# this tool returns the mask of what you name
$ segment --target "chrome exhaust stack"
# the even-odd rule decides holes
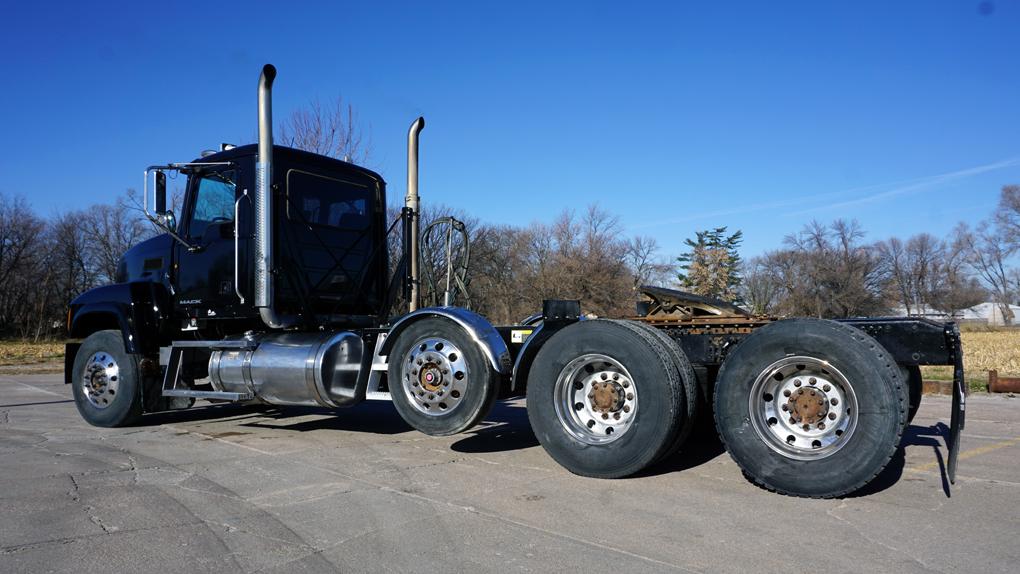
[[[419,308],[420,300],[420,253],[419,249],[420,229],[420,202],[418,190],[418,171],[419,135],[425,124],[424,118],[420,117],[411,124],[408,134],[407,155],[407,194],[405,198],[405,208],[409,209],[411,215],[409,245],[405,246],[409,257],[409,277],[411,285],[411,294],[409,300],[409,313]]]
[[[272,122],[272,85],[277,73],[274,65],[266,64],[261,73],[258,86],[258,153],[256,165],[255,218],[254,233],[255,255],[254,267],[255,275],[255,306],[259,309],[262,320],[269,328],[283,328],[293,324],[293,320],[286,319],[277,315],[274,306],[274,284],[272,276],[274,238],[273,233],[273,145]]]

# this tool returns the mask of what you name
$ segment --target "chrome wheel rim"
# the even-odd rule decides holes
[[[788,458],[799,460],[813,460],[825,458],[837,452],[848,443],[857,425],[857,398],[849,381],[840,371],[824,360],[806,356],[795,356],[785,358],[770,365],[761,372],[753,384],[749,399],[749,409],[752,426],[758,435],[771,449]]]
[[[97,409],[105,409],[113,402],[119,389],[120,377],[119,366],[113,356],[108,353],[100,351],[92,354],[86,362],[81,383],[82,393],[89,403]]]
[[[558,375],[554,388],[554,404],[557,417],[564,429],[577,440],[589,444],[605,444],[618,440],[630,430],[638,408],[638,397],[637,386],[626,368],[616,360],[606,355],[593,353],[580,356],[568,363]]]
[[[403,360],[402,389],[411,404],[417,411],[430,416],[442,416],[452,411],[463,401],[469,380],[469,370],[463,354],[459,348],[449,340],[439,337],[427,337],[417,341],[406,354]]]

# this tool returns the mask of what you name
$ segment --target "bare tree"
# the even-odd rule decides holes
[[[762,315],[774,314],[778,310],[783,286],[781,278],[776,273],[777,267],[770,259],[770,254],[762,257],[756,257],[743,263],[741,270],[742,281],[739,287],[739,297],[753,314]]]
[[[964,223],[957,229],[958,237],[966,252],[969,265],[991,292],[1006,325],[1012,324],[1013,316],[1010,304],[1015,293],[1011,279],[1009,260],[1019,248],[1006,239],[1007,233],[1001,229],[997,229],[987,222],[982,222],[976,230],[971,232]]]
[[[658,242],[654,238],[645,236],[636,236],[627,241],[627,249],[626,260],[633,274],[633,284],[635,288],[644,285],[664,285],[671,282],[676,269],[673,264],[656,256],[659,250]]]
[[[997,226],[1003,235],[1003,239],[1013,247],[1020,247],[1020,185],[1007,185],[1002,188],[999,201],[994,219]]]
[[[782,314],[824,317],[846,317],[874,315],[886,311],[883,294],[887,286],[887,277],[873,247],[861,243],[865,233],[856,221],[838,220],[827,226],[813,221],[797,234],[786,237],[787,249],[770,253],[767,259],[769,268],[783,287],[779,309]]]
[[[318,99],[310,101],[307,107],[296,110],[278,125],[278,141],[284,145],[358,164],[363,163],[370,154],[370,142],[364,137],[352,106],[338,96],[323,105]]]
[[[931,307],[954,317],[961,311],[979,304],[988,299],[988,292],[977,279],[968,274],[967,228],[961,224],[953,232],[950,239],[943,243],[943,257],[939,279],[932,293]]]
[[[142,218],[139,213],[131,204],[131,189],[126,196],[118,197],[113,204],[97,204],[78,214],[78,224],[83,230],[93,257],[96,271],[100,282],[111,283],[115,281],[119,262],[123,254],[131,247],[152,234],[152,229]]]
[[[890,287],[896,294],[896,298],[908,315],[923,314],[927,308],[933,308],[934,293],[945,285],[946,245],[927,232],[910,237],[905,243],[897,237],[876,244],[875,249],[879,260],[890,279]]]
[[[10,198],[0,193],[0,330],[8,333],[17,328],[23,337],[27,333],[25,329],[21,329],[23,322],[31,312],[26,304],[26,296],[33,294],[39,270],[44,268],[39,265],[41,257],[46,252],[43,237],[46,227],[45,222],[35,215],[23,197]]]

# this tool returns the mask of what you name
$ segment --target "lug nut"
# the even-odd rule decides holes
[[[796,422],[795,418],[794,417],[790,417],[789,421],[791,424],[795,424]]]
[[[836,413],[829,413],[828,418],[831,420],[835,420],[837,416]]]
[[[783,391],[784,396],[788,397],[791,395],[791,391],[788,389],[787,389]]]
[[[623,407],[623,411],[626,413],[630,412],[631,408],[629,405],[624,405]]]
[[[799,379],[794,381],[794,385],[797,387],[800,387],[802,383],[801,382]]]
[[[810,393],[811,396],[816,396],[816,392],[812,390]]]
[[[619,374],[614,373],[612,376],[612,378],[615,382],[616,381],[619,379]]]
[[[602,413],[602,418],[605,420],[609,418],[609,417],[608,413]]]
[[[818,399],[818,404],[821,406],[825,404],[825,403],[824,399]]]
[[[838,403],[838,399],[834,398],[833,397],[830,401],[831,404],[833,405],[837,405]]]
[[[804,431],[806,431],[810,430],[810,425],[808,424],[804,424],[802,428],[803,428]]]
[[[606,373],[602,373],[600,376],[600,378],[604,381],[605,379],[606,381],[608,377]]]
[[[820,430],[824,430],[826,427],[825,423],[823,422],[819,422],[818,425],[817,425]]]
[[[621,414],[619,412],[615,412],[617,413],[614,413],[613,417],[615,420],[619,420],[621,418]]]
[[[788,405],[784,403],[784,404],[781,405],[781,409],[784,411],[788,411]]]
[[[831,386],[828,384],[826,384],[822,386],[823,390],[827,392],[831,390]]]
[[[633,400],[634,396],[632,393],[627,393],[626,398],[628,400]]]
[[[810,379],[809,377],[809,384],[814,385],[815,385],[817,381],[815,377],[811,377]]]
[[[625,379],[622,383],[623,388],[627,388],[630,386],[630,382],[626,380]]]

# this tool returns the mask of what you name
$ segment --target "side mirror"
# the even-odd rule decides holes
[[[177,226],[174,212],[172,210],[168,210],[161,213],[158,217],[161,222],[164,226],[170,230],[176,230]]]
[[[166,174],[162,171],[156,171],[155,176],[155,212],[159,215],[167,214],[166,199]]]

